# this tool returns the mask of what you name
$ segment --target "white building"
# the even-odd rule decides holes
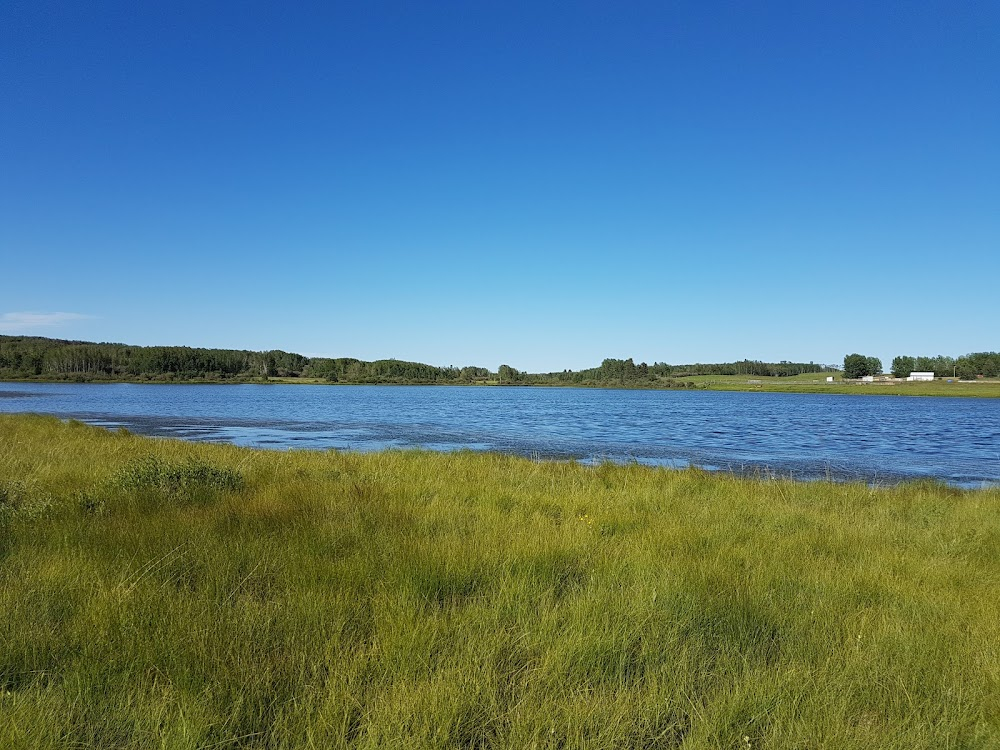
[[[912,372],[907,378],[908,381],[934,381],[934,372]]]
[[[826,378],[826,382],[830,383],[834,382],[834,377],[832,376],[827,376]]]
[[[874,376],[868,375],[861,377],[862,382],[874,382]]]

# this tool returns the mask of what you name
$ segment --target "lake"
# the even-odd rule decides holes
[[[701,391],[642,391],[562,388],[388,386],[55,384],[0,383],[0,412],[39,412],[109,427],[124,427],[142,434],[279,449],[299,448],[367,451],[394,448],[495,451],[539,458],[593,462],[612,460],[673,467],[696,465],[712,470],[773,474],[803,479],[862,480],[875,483],[929,477],[968,487],[1000,481],[1000,400],[984,399],[822,395]]]

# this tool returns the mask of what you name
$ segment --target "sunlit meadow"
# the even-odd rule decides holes
[[[929,483],[874,488],[860,484],[804,483],[608,464],[592,467],[487,454],[272,452],[140,437],[41,417],[1,416],[0,426],[0,748],[822,748],[991,748],[1000,746],[1000,489],[965,491]]]

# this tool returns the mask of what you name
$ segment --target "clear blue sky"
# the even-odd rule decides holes
[[[442,365],[512,366],[537,371],[594,366],[607,356],[674,363],[750,359],[841,362],[844,355],[948,354],[1000,349],[1000,6],[994,2],[488,2],[158,3],[7,0],[0,13],[0,331],[91,340],[298,351],[304,354],[417,360]]]

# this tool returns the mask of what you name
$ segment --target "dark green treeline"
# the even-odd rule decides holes
[[[731,363],[681,365],[636,363],[631,359],[605,359],[599,367],[576,371],[530,374],[505,364],[496,371],[477,366],[445,367],[389,359],[370,362],[352,358],[311,358],[281,350],[257,351],[163,346],[133,346],[115,343],[96,343],[21,336],[0,336],[0,379],[169,381],[241,381],[272,378],[314,378],[341,383],[411,383],[416,384],[497,382],[513,385],[550,384],[594,385],[607,384],[640,387],[684,387],[690,385],[678,378],[703,374],[766,376],[788,376],[830,369],[814,363],[769,363],[747,360]]]
[[[754,377],[767,376],[784,377],[806,373],[821,372],[831,368],[813,363],[796,363],[784,361],[776,363],[746,360],[729,363],[672,365],[665,363],[648,364],[644,362],[637,364],[631,358],[625,359],[605,359],[600,367],[575,371],[541,374],[525,374],[523,379],[535,383],[562,383],[585,384],[591,383],[656,384],[666,384],[677,379],[697,375],[745,375]]]
[[[0,376],[11,378],[94,379],[150,379],[175,380],[246,378],[301,374],[310,360],[303,356],[276,350],[264,352],[160,346],[144,347],[110,343],[96,343],[60,340],[37,337],[0,336]]]
[[[894,358],[891,367],[891,372],[894,377],[906,377],[912,372],[934,372],[936,377],[957,377],[961,379],[975,379],[979,377],[1000,377],[1000,352],[980,352],[964,355],[957,358],[941,355],[933,357],[901,355]]]

